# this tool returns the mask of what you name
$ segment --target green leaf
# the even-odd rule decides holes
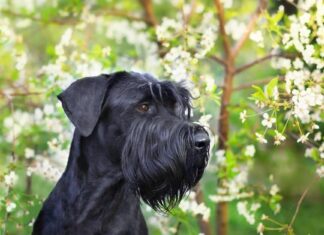
[[[267,100],[267,98],[262,89],[263,88],[261,88],[257,86],[253,85],[252,87],[256,90],[256,92],[252,94],[252,99],[254,100],[263,101]]]
[[[274,78],[265,86],[265,89],[266,97],[272,97],[273,95],[274,90],[278,83],[278,77]]]

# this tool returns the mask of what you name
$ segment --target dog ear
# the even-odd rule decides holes
[[[75,126],[81,134],[81,135],[86,137],[90,135],[94,129],[100,116],[101,112],[102,106],[104,102],[108,87],[109,80],[108,75],[101,75],[94,77],[88,77],[80,79],[71,84],[68,88],[58,95],[58,99],[62,102],[63,109],[70,120]]]

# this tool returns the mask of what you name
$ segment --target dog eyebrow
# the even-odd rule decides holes
[[[162,94],[162,89],[160,83],[158,83],[157,86],[159,91],[159,95],[162,102],[163,104],[164,102]]]

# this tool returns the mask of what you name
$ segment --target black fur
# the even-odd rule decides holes
[[[179,203],[183,196],[198,182],[202,175],[208,160],[209,140],[207,133],[201,126],[190,122],[190,93],[180,84],[165,81],[161,82],[149,75],[136,73],[119,72],[109,75],[105,75],[80,79],[58,96],[68,117],[76,127],[70,151],[69,160],[66,169],[61,178],[45,202],[34,224],[33,235],[101,235],[105,234],[114,235],[144,235],[148,233],[144,219],[140,209],[140,198],[154,209],[158,211],[168,211]],[[150,109],[144,111],[138,108],[141,104],[145,104]]]

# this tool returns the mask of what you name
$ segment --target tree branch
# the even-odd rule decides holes
[[[234,88],[233,90],[236,91],[242,90],[250,88],[254,85],[259,85],[266,84],[272,80],[270,79],[274,79],[272,78],[268,78],[260,80],[259,80],[252,82],[240,85]]]
[[[9,94],[2,92],[0,89],[0,96],[9,97],[25,96],[43,95],[47,92],[26,92],[18,93],[20,92],[7,93]]]
[[[281,55],[277,54],[269,54],[265,56],[257,59],[249,63],[237,68],[236,69],[234,73],[237,74],[246,70],[253,66],[263,62],[270,59],[274,57],[278,57]]]
[[[269,77],[269,78],[258,80],[248,83],[240,85],[234,88],[233,87],[233,91],[237,91],[250,88],[254,85],[261,85],[266,84],[271,81],[274,77]],[[284,80],[284,77],[279,77],[279,80]]]
[[[203,220],[201,215],[196,215],[200,229],[200,233],[201,232],[205,235],[212,235],[211,227],[210,223]],[[203,192],[202,192],[199,184],[197,184],[197,186],[195,188],[196,195],[195,199],[198,204],[200,204],[204,202],[203,196]]]
[[[80,22],[80,18],[78,17],[74,17],[56,18],[46,19],[46,20],[39,17],[37,17],[31,14],[24,14],[12,11],[8,9],[1,9],[0,12],[1,13],[7,16],[12,17],[20,18],[29,19],[33,21],[45,24],[67,25],[74,25]],[[119,17],[134,21],[141,21],[148,22],[147,19],[142,17],[131,14],[127,12],[115,9],[110,8],[108,9],[102,9],[102,8],[97,10],[93,8],[93,12],[97,15],[102,15]]]
[[[148,22],[146,18],[139,16],[134,15],[127,12],[121,10],[111,9],[107,9],[103,11],[102,10],[103,15],[114,16],[118,17],[125,18],[132,21],[139,21]]]
[[[225,55],[226,58],[231,57],[231,53],[232,54],[230,45],[229,41],[228,36],[225,30],[225,21],[224,10],[221,2],[219,1],[221,0],[214,0],[214,3],[216,7],[217,11],[217,15],[219,22],[219,29],[223,43],[224,47]]]
[[[279,57],[292,59],[296,58],[296,55],[292,54],[275,53],[271,54],[271,53],[263,57],[257,59],[240,67],[236,68],[235,73],[236,74],[237,74],[246,70],[253,66],[263,62],[270,59],[274,57]]]
[[[79,19],[77,18],[54,18],[47,20],[35,16],[31,14],[24,14],[16,12],[6,9],[1,9],[0,12],[2,14],[11,17],[22,18],[26,19],[30,19],[30,20],[46,24],[68,25],[73,25],[77,23],[78,23]]]
[[[252,15],[250,19],[247,27],[244,33],[237,43],[233,49],[233,57],[235,57],[244,44],[248,38],[253,29],[263,10],[266,8],[267,4],[267,0],[259,0],[259,2],[258,6],[256,10]]]
[[[154,13],[153,5],[152,0],[139,0],[142,6],[144,11],[147,24],[152,27],[155,27],[158,23],[157,19]]]
[[[159,24],[157,19],[154,13],[153,5],[152,0],[139,0],[140,3],[144,11],[145,15],[145,21],[148,27],[155,29],[158,24]],[[158,48],[158,52],[160,57],[163,58],[167,51],[163,46],[163,42],[158,40],[156,36],[155,38]]]
[[[222,59],[216,56],[212,55],[209,57],[209,58],[224,66],[226,66],[226,61],[225,61]]]

